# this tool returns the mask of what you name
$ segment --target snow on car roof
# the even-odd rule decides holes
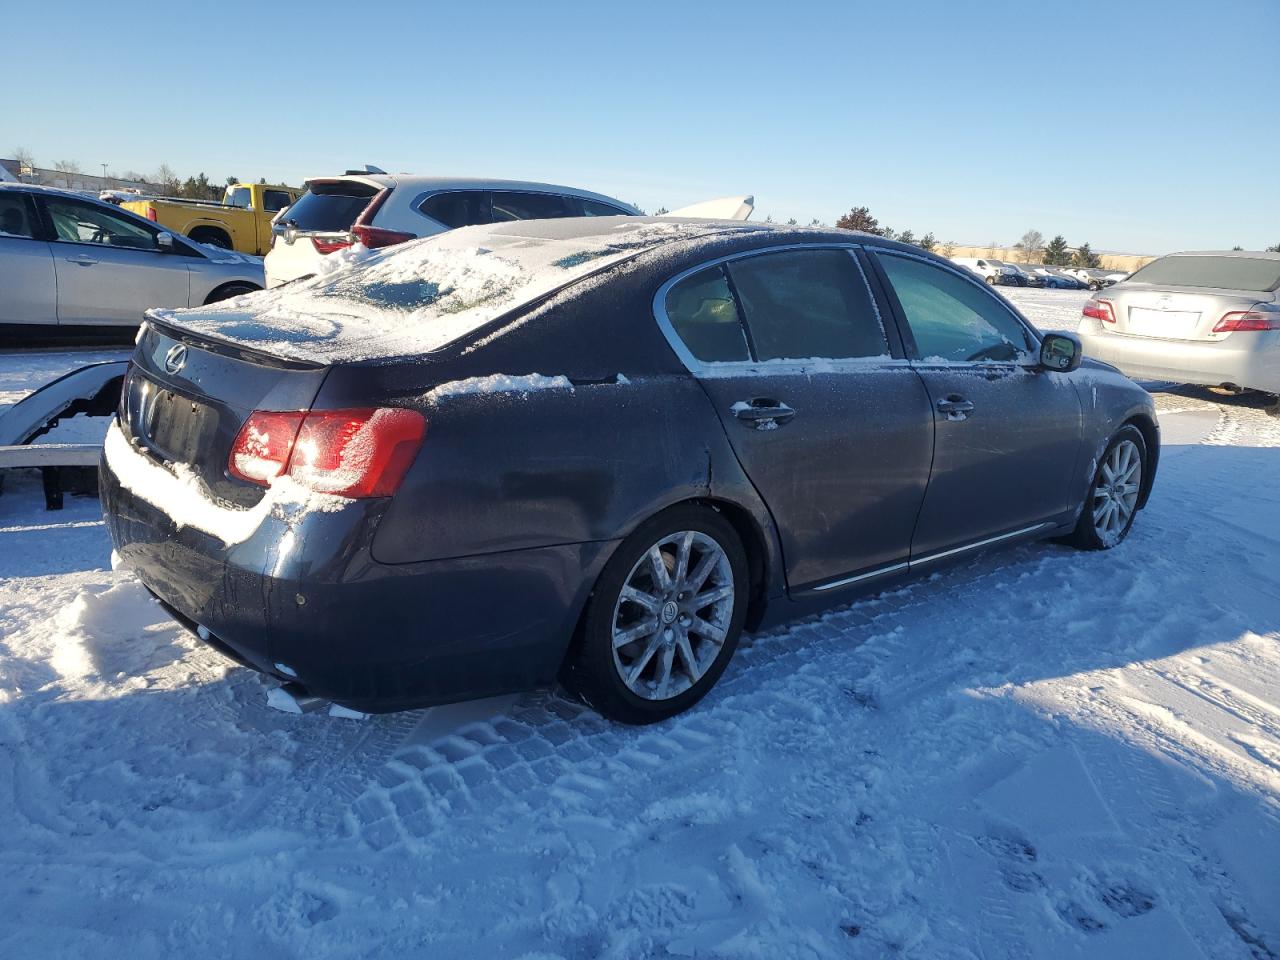
[[[225,341],[286,359],[315,362],[350,362],[429,353],[450,344],[514,309],[643,252],[668,243],[722,233],[758,231],[769,228],[740,222],[607,217],[514,222],[470,227],[372,252],[358,246],[325,259],[317,277],[192,310],[152,310],[149,317],[202,336]]]

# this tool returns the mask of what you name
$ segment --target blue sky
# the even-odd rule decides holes
[[[1280,30],[1280,0],[1137,0],[1044,4],[1029,0],[850,2],[507,3],[254,4],[231,1],[206,18],[175,3],[46,3],[39,18],[7,23],[18,42],[5,45],[6,96],[0,102],[0,156],[26,146],[43,166],[59,159],[151,171],[164,161],[179,172],[295,182],[370,162],[394,171],[548,180],[590,188],[654,209],[732,193],[755,193],[759,217],[833,220],[853,205],[867,205],[882,223],[964,243],[1013,242],[1029,227],[1108,250],[1154,253],[1187,248],[1260,247],[1280,242],[1280,75],[1270,62]]]

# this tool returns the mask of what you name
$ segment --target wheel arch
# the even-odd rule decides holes
[[[203,300],[203,305],[211,304],[225,298],[226,291],[239,287],[248,288],[248,292],[258,292],[264,288],[247,280],[234,280],[222,283],[212,289]]]
[[[1153,484],[1159,459],[1160,448],[1159,429],[1153,418],[1149,414],[1139,413],[1128,418],[1122,426],[1134,426],[1143,436],[1147,454],[1147,468],[1144,473],[1139,494],[1138,509],[1144,508],[1147,503]]]

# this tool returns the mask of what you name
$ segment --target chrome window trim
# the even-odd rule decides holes
[[[868,253],[890,255],[919,261],[953,274],[980,290],[1008,313],[1031,337],[1037,353],[1042,341],[1041,333],[1011,305],[998,295],[984,282],[979,281],[973,274],[952,263],[868,242],[862,246]],[[912,361],[916,366],[951,366],[962,365],[970,367],[990,366],[994,365],[1033,368],[1038,366],[1038,357],[1031,364],[1022,364],[1015,361],[995,361],[991,360],[969,361],[949,361],[945,364],[928,364],[923,359]],[[910,330],[910,320],[904,316],[903,320]],[[891,288],[893,282],[886,276]],[[893,293],[896,298],[898,293],[893,289]],[[912,330],[912,340],[916,339]]]
[[[696,376],[713,378],[752,373],[759,375],[774,374],[806,374],[832,371],[839,372],[909,366],[909,360],[893,357],[884,318],[879,309],[874,289],[855,253],[862,244],[835,242],[791,243],[742,251],[717,257],[680,272],[663,283],[654,295],[653,314],[666,339],[688,371]],[[786,359],[782,360],[702,361],[689,352],[666,312],[666,297],[671,288],[689,276],[720,265],[747,258],[783,252],[826,249],[844,250],[850,256],[862,280],[885,343],[886,354],[878,357]],[[740,317],[745,332],[746,316]]]

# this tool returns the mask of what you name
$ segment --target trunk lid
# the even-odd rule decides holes
[[[1125,283],[1102,291],[1096,296],[1111,302],[1116,321],[1114,332],[1130,336],[1171,340],[1215,342],[1231,334],[1214,332],[1214,328],[1226,313],[1248,310],[1257,303],[1271,301],[1272,294],[1213,288],[1164,286],[1155,287]]]
[[[198,476],[217,498],[242,506],[252,506],[263,497],[264,488],[227,477],[227,461],[234,439],[251,412],[256,409],[289,411],[309,409],[329,368],[320,364],[283,360],[266,354],[193,334],[150,318],[137,344],[121,399],[120,424],[127,438],[147,456],[158,463],[178,464]]]

